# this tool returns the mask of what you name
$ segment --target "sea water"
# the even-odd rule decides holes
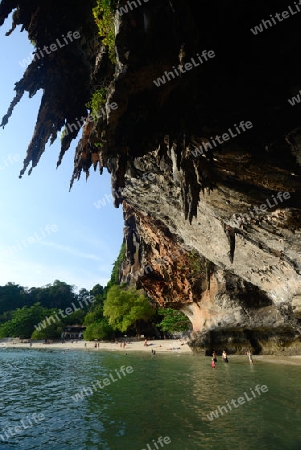
[[[211,358],[171,352],[167,354],[112,352],[77,350],[72,351],[38,349],[0,349],[0,450],[14,449],[19,450],[93,450],[190,450],[201,449],[224,450],[266,450],[296,450],[301,448],[301,366],[268,363],[261,360],[255,361],[253,366],[248,363],[247,357],[237,356],[229,358],[229,364],[225,364],[219,357],[215,369],[211,369]]]

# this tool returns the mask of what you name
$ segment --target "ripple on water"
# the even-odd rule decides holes
[[[29,428],[5,443],[0,443],[0,449],[35,450],[43,449],[52,450],[109,450],[142,449],[160,436],[170,436],[173,445],[163,450],[194,450],[198,449],[223,450],[241,449],[246,450],[294,450],[300,447],[301,413],[300,409],[301,391],[299,380],[301,367],[255,364],[251,369],[244,358],[231,358],[228,366],[218,361],[216,369],[211,369],[210,358],[196,358],[191,356],[159,355],[152,359],[149,355],[132,354],[127,356],[113,353],[73,351],[68,352],[8,349],[0,352],[1,427],[18,425],[24,417],[36,413],[43,413],[46,419],[39,424]],[[71,396],[117,369],[122,365],[131,365],[134,370],[132,374],[78,402],[73,401]],[[210,421],[207,416],[210,412],[253,389],[257,384],[266,384],[269,389],[267,393]]]

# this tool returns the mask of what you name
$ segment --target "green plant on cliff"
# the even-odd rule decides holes
[[[97,0],[96,5],[93,9],[93,14],[97,27],[98,25],[99,34],[102,40],[102,42],[108,49],[109,56],[111,61],[115,64],[116,63],[115,46],[115,37],[114,14],[114,0]]]
[[[66,126],[65,126],[62,131],[60,139],[61,141],[62,142],[64,138],[68,133]]]
[[[201,257],[198,252],[194,251],[193,251],[188,254],[189,262],[189,268],[191,272],[193,275],[200,274],[205,274],[206,272],[206,262],[205,258]]]
[[[86,107],[91,110],[91,115],[95,118],[99,117],[99,112],[104,105],[105,107],[107,94],[107,89],[103,87],[99,89],[95,90],[93,94],[92,95],[91,99],[87,104],[86,102]]]

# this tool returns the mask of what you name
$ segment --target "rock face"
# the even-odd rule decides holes
[[[152,153],[136,159],[125,177],[125,187],[123,193],[128,257],[122,268],[122,282],[133,280],[142,287],[160,304],[181,309],[190,319],[193,325],[192,344],[196,351],[209,351],[213,347],[219,350],[225,347],[231,352],[243,352],[248,346],[261,353],[281,353],[292,354],[300,351],[299,341],[300,321],[300,231],[295,221],[299,211],[287,205],[275,206],[254,218],[241,215],[256,203],[251,195],[240,193],[220,181],[217,188],[212,192],[206,189],[201,193],[196,215],[190,223],[185,217],[179,180],[183,178],[182,170],[167,171],[154,163],[158,160],[158,151]],[[167,150],[163,160],[166,165],[172,164],[172,152]],[[259,189],[257,193],[257,205],[264,204]]]
[[[288,100],[298,92],[301,76],[296,60],[299,39],[295,17],[257,36],[250,30],[273,11],[273,2],[245,4],[224,1],[217,14],[213,4],[201,8],[193,2],[171,1],[146,5],[120,18],[117,24],[118,75],[112,85],[111,98],[120,105],[116,113],[108,115],[107,145],[101,154],[112,172],[113,192],[122,187],[122,198],[116,196],[116,205],[122,202],[125,214],[128,259],[124,266],[123,282],[131,275],[158,303],[181,309],[190,319],[193,325],[192,344],[196,351],[227,348],[230,352],[243,352],[248,346],[261,353],[300,353],[300,297],[301,293],[300,198],[300,136],[298,106],[291,106]],[[178,76],[167,75],[176,67],[196,60],[203,50],[214,51],[215,57]],[[153,81],[165,75],[166,82],[157,88]],[[276,10],[285,10],[285,2],[279,2]],[[290,34],[289,40],[283,39],[286,31]]]
[[[193,328],[191,344],[196,351],[205,352],[226,347],[229,352],[243,352],[248,346],[261,353],[301,353],[300,337],[301,303],[301,199],[301,148],[300,99],[297,95],[301,85],[301,68],[298,62],[300,43],[299,21],[301,14],[294,6],[287,12],[287,1],[254,1],[250,3],[229,0],[203,3],[192,0],[153,0],[137,3],[126,13],[115,15],[117,61],[114,76],[105,56],[86,30],[84,42],[88,42],[91,90],[103,76],[109,77],[106,113],[97,123],[86,123],[75,157],[74,180],[91,167],[108,168],[112,175],[112,187],[116,206],[122,205],[125,217],[125,238],[127,245],[127,259],[121,267],[121,281],[134,282],[160,304],[180,309],[190,318]],[[113,101],[119,106],[115,109],[109,108]],[[78,55],[85,52],[82,42]],[[117,7],[128,4],[122,0]],[[278,14],[286,10],[285,18]]]

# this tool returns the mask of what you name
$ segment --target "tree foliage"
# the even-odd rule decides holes
[[[59,280],[55,280],[53,283],[42,287],[38,287],[26,288],[17,284],[9,282],[4,286],[0,286],[0,323],[7,320],[3,314],[8,311],[12,311],[18,308],[22,308],[24,306],[31,306],[39,302],[44,307],[49,309],[54,308],[60,308],[64,309],[68,307],[78,298],[80,298],[80,294],[77,296],[74,292],[74,286],[68,284]],[[84,291],[88,293],[90,293],[86,290]]]
[[[62,333],[67,325],[80,325],[84,323],[86,315],[93,314],[93,320],[103,318],[102,310],[103,306],[103,287],[98,284],[89,292],[87,289],[80,289],[78,295],[74,291],[74,287],[56,279],[54,283],[41,287],[26,288],[13,283],[8,283],[4,286],[0,286],[0,337],[14,337],[40,339],[51,339],[60,338]],[[78,309],[71,314],[64,314],[60,315],[59,311],[64,311],[68,308],[72,310],[71,305],[74,304]],[[84,299],[94,294],[96,301],[90,304]],[[49,322],[44,322],[46,318],[54,316],[56,320]],[[97,310],[93,313],[97,304],[101,311],[99,315]],[[43,326],[39,326],[43,321]],[[36,326],[41,329],[36,329]]]
[[[115,329],[125,333],[131,326],[135,326],[138,333],[137,325],[138,321],[148,321],[156,312],[144,295],[133,289],[125,289],[119,286],[113,286],[109,291],[106,299],[104,303],[104,316],[108,318],[109,324]]]
[[[119,285],[120,283],[119,281],[120,277],[119,275],[121,263],[125,260],[126,256],[126,246],[125,242],[123,242],[117,258],[113,265],[113,267],[110,280],[104,290],[104,299],[106,299],[108,291],[109,291],[112,286]]]
[[[12,314],[12,319],[6,322],[0,326],[0,337],[11,337],[30,338],[34,330],[34,326],[39,324],[47,315],[50,315],[57,311],[53,310],[48,310],[38,303],[30,307],[25,306],[21,308],[17,308]]]
[[[114,332],[113,328],[109,325],[108,321],[104,318],[102,318],[88,325],[85,332],[84,333],[84,339],[88,340],[92,340],[97,339],[103,340],[112,338],[114,336]]]
[[[164,331],[172,333],[173,332],[181,332],[188,331],[191,327],[191,323],[185,314],[180,311],[169,308],[159,308],[158,313],[159,315],[163,316],[163,320],[161,322],[158,326],[160,328]]]
[[[61,338],[62,332],[63,332],[66,325],[62,320],[49,324],[46,328],[38,330],[36,328],[33,332],[31,336],[31,339],[37,340],[50,339],[57,339]]]

